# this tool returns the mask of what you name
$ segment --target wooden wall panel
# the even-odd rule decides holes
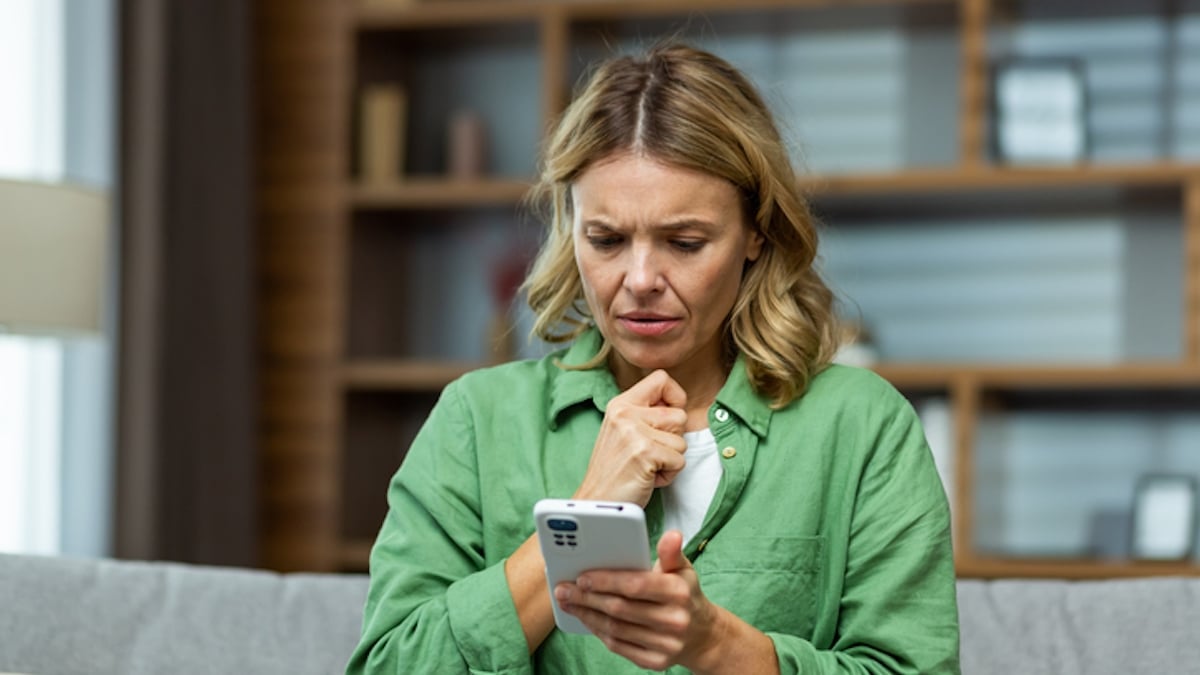
[[[257,176],[259,256],[260,361],[261,365],[260,406],[262,564],[272,569],[329,571],[338,568],[339,448],[340,405],[338,371],[342,342],[345,227],[341,187],[345,175],[349,50],[346,16],[350,4],[336,0],[257,0]]]

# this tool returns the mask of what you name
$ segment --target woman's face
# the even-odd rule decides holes
[[[747,226],[737,190],[729,181],[704,173],[665,164],[638,154],[622,153],[589,167],[572,185],[574,248],[585,296],[597,326],[615,350],[618,383],[660,368],[670,371],[674,377],[693,380],[722,373],[721,331],[736,299],[745,262],[758,259],[763,238]]]

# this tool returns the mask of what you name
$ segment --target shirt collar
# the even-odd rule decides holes
[[[565,411],[579,404],[591,401],[597,410],[603,413],[609,401],[620,393],[610,370],[603,364],[587,370],[575,370],[558,367],[550,390],[549,425],[551,429],[556,429]],[[747,375],[744,357],[739,354],[727,380],[717,395],[716,402],[738,417],[759,437],[766,437],[772,411],[769,401],[755,390]],[[580,365],[594,358],[602,346],[603,340],[598,330],[593,328],[582,333],[558,360],[565,365]]]
[[[555,366],[556,371],[551,385],[548,423],[551,429],[556,429],[563,413],[570,408],[590,400],[601,413],[605,411],[608,402],[620,392],[610,371],[605,364],[584,370],[564,368],[559,365],[578,366],[591,360],[597,355],[603,344],[602,337],[597,329],[591,328],[577,337],[571,346],[564,351]]]
[[[761,439],[766,436],[773,411],[769,400],[757,391],[749,379],[744,356],[739,353],[724,386],[719,391],[716,397],[716,402],[739,418]]]

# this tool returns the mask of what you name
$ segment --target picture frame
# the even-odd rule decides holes
[[[1017,165],[1068,165],[1083,162],[1088,154],[1087,112],[1088,104],[1083,62],[1065,58],[1022,59],[1003,60],[994,66],[992,74],[992,138],[995,157],[1002,163]]]
[[[1195,548],[1198,512],[1197,504],[1198,496],[1197,480],[1190,475],[1174,474],[1151,474],[1142,477],[1138,482],[1135,493],[1130,544],[1132,557],[1141,560],[1182,560],[1192,556]]]

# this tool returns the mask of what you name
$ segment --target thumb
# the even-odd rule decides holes
[[[687,397],[685,390],[664,370],[659,369],[646,376],[624,393],[634,405],[648,406],[665,405],[671,407],[683,409],[686,405]]]
[[[659,391],[660,400],[654,404],[664,404],[670,407],[682,409],[686,408],[687,400],[687,396],[686,392],[680,384],[664,371],[659,370],[662,375],[662,380]]]
[[[659,571],[666,573],[676,572],[691,565],[682,552],[683,536],[679,530],[670,530],[662,535],[657,545]]]

